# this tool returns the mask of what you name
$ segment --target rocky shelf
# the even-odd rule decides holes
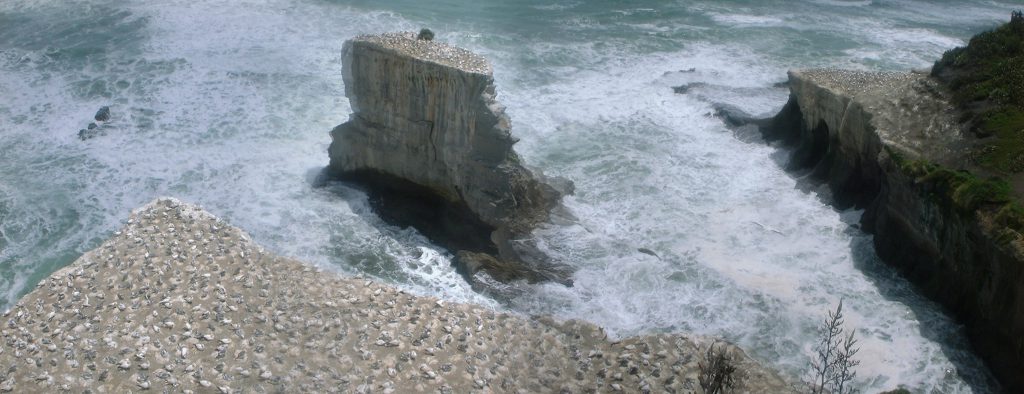
[[[638,392],[694,392],[701,351],[710,340],[678,334],[662,334],[617,340],[607,338],[601,329],[589,323],[526,317],[412,294],[371,279],[345,277],[266,252],[241,231],[194,206],[172,199],[160,199],[133,212],[126,226],[112,238],[43,281],[2,316],[0,331],[0,391],[31,392],[79,391],[94,392],[170,391],[179,392],[303,391],[324,392]],[[745,392],[786,392],[788,386],[775,373],[758,365],[736,347],[727,347],[745,373]]]

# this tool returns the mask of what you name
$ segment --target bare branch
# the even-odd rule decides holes
[[[835,311],[829,311],[827,317],[819,328],[820,341],[815,348],[817,359],[811,361],[812,371],[812,379],[808,382],[809,390],[812,394],[832,393],[837,394],[855,393],[856,389],[849,387],[848,383],[852,381],[856,376],[854,368],[861,363],[854,358],[859,351],[857,341],[854,337],[854,331],[845,336],[843,326],[844,322],[842,310],[843,303],[841,299]]]

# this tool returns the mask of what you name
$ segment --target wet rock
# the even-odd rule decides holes
[[[679,94],[685,94],[694,88],[698,88],[707,86],[707,84],[702,82],[694,82],[678,86],[674,86],[673,89],[674,93]]]
[[[715,103],[713,106],[715,116],[723,120],[724,123],[729,126],[734,127],[742,126],[748,124],[758,122],[758,120],[738,107],[733,105],[722,103]]]
[[[94,121],[105,122],[110,121],[111,115],[110,110],[108,106],[102,106],[96,113],[94,117]]]
[[[661,260],[660,256],[657,253],[650,249],[646,248],[639,248],[636,250],[640,253],[646,254],[657,258]]]
[[[478,253],[462,250],[456,253],[452,261],[458,270],[478,291],[489,288],[494,293],[497,289],[491,288],[489,278],[504,283],[522,279],[530,283],[536,283],[544,281],[552,281],[566,285],[571,287],[572,281],[567,277],[571,273],[568,268],[558,272],[556,267],[549,266],[541,267],[527,267],[520,263],[510,263],[485,253]],[[481,276],[486,272],[486,277]]]
[[[97,130],[92,130],[82,129],[78,132],[78,136],[82,141],[87,140],[92,138],[96,136],[97,134]]]

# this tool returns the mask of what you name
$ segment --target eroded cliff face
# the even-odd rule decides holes
[[[814,175],[831,186],[837,206],[857,204],[866,208],[862,221],[864,229],[875,234],[874,241],[878,254],[888,263],[897,267],[926,294],[949,308],[965,326],[975,347],[1008,392],[1024,391],[1024,293],[1024,256],[1021,235],[997,224],[997,204],[981,204],[966,210],[953,192],[935,180],[936,172],[928,174],[916,168],[922,163],[956,169],[967,165],[971,143],[956,123],[956,112],[937,83],[926,76],[913,73],[870,73],[835,70],[811,70],[790,72],[791,99],[779,115],[760,124],[767,139],[781,139],[796,147],[790,166],[813,168]]]
[[[520,275],[530,281],[548,279],[569,281],[564,270],[542,268],[544,258],[536,250],[512,241],[527,235],[538,224],[547,220],[550,210],[558,205],[563,193],[572,190],[557,190],[524,166],[512,146],[518,141],[511,134],[510,120],[496,99],[491,67],[485,59],[468,51],[432,41],[418,40],[410,32],[362,37],[345,42],[342,59],[346,94],[354,111],[349,120],[332,131],[329,169],[332,174],[366,183],[372,188],[441,202],[419,211],[442,212],[441,217],[428,216],[421,221],[427,224],[443,222],[442,238],[457,239],[482,238],[477,241],[456,245],[451,249],[492,254],[506,262],[524,263],[537,275]],[[476,261],[464,267],[489,269],[488,261]],[[458,224],[447,219],[462,217]]]

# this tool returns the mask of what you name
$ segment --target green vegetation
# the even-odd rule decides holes
[[[1024,171],[1024,111],[1016,108],[1005,108],[1000,110],[992,111],[983,117],[981,127],[984,133],[995,137],[996,143],[985,147],[976,156],[976,162],[980,165],[1006,172],[1017,173]]]
[[[1024,206],[1013,194],[1012,188],[1007,181],[999,177],[981,178],[969,172],[953,170],[922,160],[909,160],[893,150],[887,150],[893,161],[903,173],[916,178],[940,204],[952,207],[964,214],[970,214],[982,207],[989,206],[996,209],[995,223],[1019,233],[1024,233]]]
[[[422,40],[431,41],[433,40],[435,36],[433,32],[430,29],[424,28],[418,33],[417,38],[418,40]]]
[[[991,142],[976,152],[972,159],[983,167],[1005,173],[1024,173],[1024,12],[1014,11],[1009,22],[991,31],[979,34],[971,39],[967,46],[956,48],[946,52],[933,68],[932,75],[951,88],[955,102],[965,113],[964,120],[979,137],[991,138]]]
[[[970,160],[987,171],[1008,176],[1024,172],[1024,11],[1013,11],[1009,22],[993,30],[976,35],[966,46],[948,50],[932,69],[932,75],[951,89],[954,103],[963,113],[961,120],[985,143],[971,154]],[[917,179],[925,190],[942,205],[956,210],[963,214],[972,214],[982,207],[995,213],[994,220],[1001,228],[996,236],[1004,243],[1019,239],[1024,232],[1024,204],[1015,197],[1011,185],[1001,177],[981,177],[966,171],[954,170],[922,160],[908,160],[895,151],[888,152],[902,172]]]

